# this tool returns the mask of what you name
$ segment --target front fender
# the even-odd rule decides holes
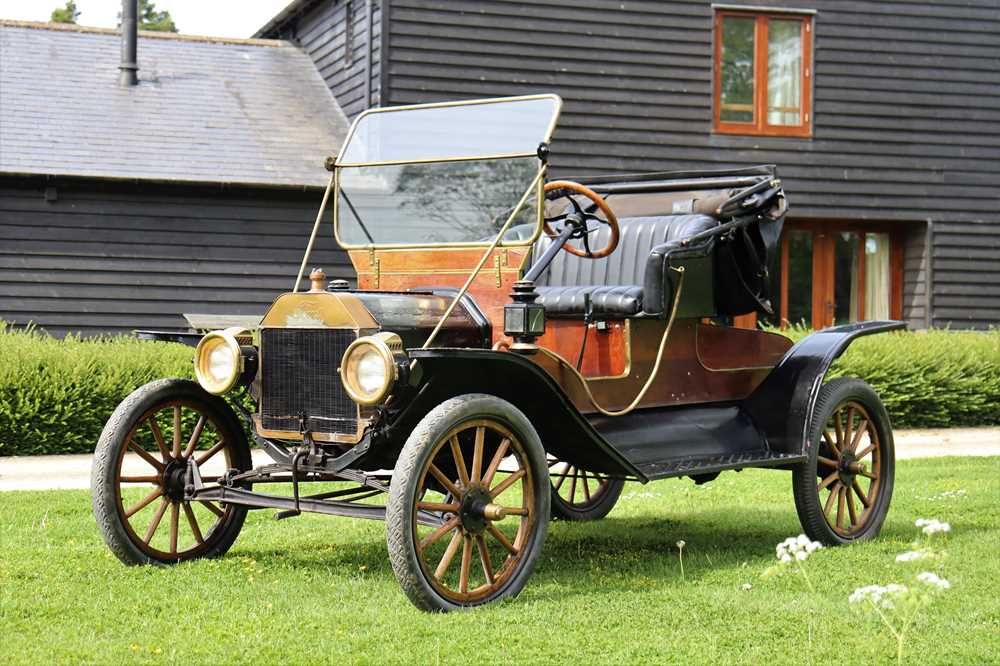
[[[413,397],[389,427],[390,439],[398,441],[405,438],[421,418],[436,405],[451,397],[469,393],[487,393],[506,400],[523,411],[537,431],[546,450],[559,458],[593,472],[630,476],[646,481],[646,477],[617,451],[579,412],[555,381],[540,367],[516,353],[474,349],[433,348],[408,351],[410,358],[418,362],[413,376],[418,378]]]
[[[907,328],[902,321],[865,321],[826,329],[810,334],[793,346],[760,385],[743,403],[743,407],[766,437],[770,449],[775,452],[793,454],[806,454],[814,443],[809,441],[808,432],[821,386],[830,366],[857,337]]]

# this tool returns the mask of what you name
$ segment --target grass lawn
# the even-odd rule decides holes
[[[446,616],[425,614],[413,609],[399,589],[388,564],[382,523],[307,515],[277,523],[268,512],[253,512],[229,556],[170,568],[125,568],[104,548],[93,522],[87,491],[16,492],[0,494],[0,664],[65,662],[234,663],[503,663],[530,662],[593,663],[892,663],[896,646],[877,620],[846,601],[852,590],[863,585],[903,581],[928,568],[953,583],[916,621],[906,647],[909,663],[979,663],[1000,661],[1000,457],[900,461],[893,504],[882,536],[874,542],[846,548],[820,550],[804,563],[818,593],[811,594],[799,574],[763,575],[775,562],[775,544],[799,531],[787,473],[759,470],[725,474],[704,487],[685,479],[627,486],[619,505],[605,521],[587,524],[553,523],[536,572],[519,598],[504,604]],[[894,555],[909,549],[918,532],[912,523],[920,516],[951,522],[946,560],[898,565]],[[680,576],[675,542],[685,540],[684,577]]]

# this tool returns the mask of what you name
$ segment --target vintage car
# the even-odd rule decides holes
[[[890,421],[877,394],[860,379],[823,380],[831,364],[856,337],[904,327],[900,322],[863,322],[817,331],[794,345],[780,334],[725,325],[736,315],[770,310],[768,270],[788,205],[774,167],[547,181],[549,144],[562,104],[554,95],[371,109],[357,117],[339,154],[326,162],[332,174],[292,292],[279,295],[254,329],[230,328],[199,336],[194,362],[198,382],[168,378],[140,387],[117,407],[97,444],[93,473],[93,509],[108,547],[126,564],[166,564],[222,555],[234,543],[249,509],[275,508],[279,519],[310,512],[384,520],[391,565],[405,594],[422,610],[451,610],[515,596],[532,573],[551,519],[594,520],[609,514],[627,482],[688,476],[701,485],[725,471],[762,466],[791,472],[795,505],[805,534],[831,545],[873,538],[883,525],[893,489],[894,451]],[[357,272],[356,287],[312,269],[305,291],[305,268],[327,208],[332,209],[333,231]],[[264,450],[272,462],[253,466],[250,443]],[[178,334],[145,332],[144,337],[178,340]]]

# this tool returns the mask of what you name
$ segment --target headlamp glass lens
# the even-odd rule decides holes
[[[363,352],[356,366],[356,376],[358,385],[363,392],[371,394],[380,391],[386,384],[388,377],[388,369],[382,356],[376,350],[370,349]]]

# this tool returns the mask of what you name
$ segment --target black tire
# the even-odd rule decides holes
[[[392,567],[402,589],[414,605],[425,611],[450,611],[517,596],[530,577],[545,539],[550,509],[546,456],[538,435],[524,414],[510,403],[491,395],[469,394],[447,400],[429,412],[418,424],[404,444],[394,469],[386,512],[387,544]],[[428,552],[443,545],[443,535],[453,535],[446,552],[452,552],[444,571],[448,573],[460,541],[464,551],[459,573],[469,585],[469,566],[465,549],[480,547],[500,549],[504,543],[487,531],[499,525],[509,531],[513,523],[516,533],[500,551],[503,561],[488,554],[481,558],[485,583],[477,588],[463,590],[445,581],[445,573],[438,574],[443,562]],[[523,512],[516,521],[509,521],[513,513],[490,523],[482,515],[467,517],[471,504],[476,492],[485,492],[487,497],[500,486],[506,486],[494,500],[499,504],[507,492],[520,493],[522,504],[510,510]],[[441,502],[454,502],[452,510],[429,514],[446,523],[437,529],[418,523],[418,509],[426,516],[428,499],[434,493],[443,495]],[[508,478],[493,484],[500,462],[512,460],[517,465],[516,474],[501,470]],[[419,535],[418,528],[441,533],[433,545]],[[432,469],[443,473],[452,489],[433,478]],[[458,460],[471,460],[471,471],[458,472]],[[459,456],[447,448],[454,439],[461,452]],[[501,562],[490,575],[485,573],[491,562]],[[475,443],[466,436],[475,428]],[[432,573],[429,565],[437,560],[438,568]],[[486,459],[491,463],[480,477]],[[512,478],[520,483],[505,485]],[[517,553],[508,552],[513,544]],[[478,459],[472,446],[479,450]]]
[[[233,411],[222,398],[207,393],[197,383],[182,379],[162,379],[138,388],[121,402],[106,423],[95,451],[91,479],[92,505],[98,527],[108,547],[124,563],[130,565],[158,564],[163,565],[194,559],[221,556],[230,548],[241,530],[247,510],[239,506],[183,502],[176,471],[191,457],[242,471],[250,469],[252,464],[245,433]],[[135,477],[121,474],[127,448],[143,457],[129,442],[142,437],[134,443],[154,462],[147,461],[150,478],[144,492],[161,494],[131,516],[127,516],[121,487]],[[178,458],[169,457],[155,442],[173,441],[173,421],[164,428],[158,416],[164,410],[181,415],[178,441],[185,441],[183,451],[175,444],[167,447],[172,455],[174,448],[182,452]],[[149,522],[146,536],[140,536],[132,519],[140,517],[159,499],[159,504]],[[165,550],[153,544],[153,537],[158,534],[169,507],[169,547]],[[186,432],[184,423],[204,416],[201,429],[196,425]],[[179,549],[181,535],[193,543],[190,548]],[[207,516],[213,522],[208,530],[201,529]],[[183,536],[180,521],[182,514],[185,519]],[[198,511],[203,514],[202,525],[197,518]],[[224,460],[215,456],[222,452]]]
[[[570,521],[594,521],[606,517],[615,506],[624,488],[624,480],[588,472],[553,459],[550,462],[551,514],[554,519]]]
[[[859,379],[838,377],[824,385],[819,394],[809,432],[810,448],[807,461],[796,466],[793,472],[793,488],[796,507],[804,533],[811,538],[831,546],[872,539],[878,535],[889,509],[894,483],[894,445],[890,420],[879,397],[869,385]]]

